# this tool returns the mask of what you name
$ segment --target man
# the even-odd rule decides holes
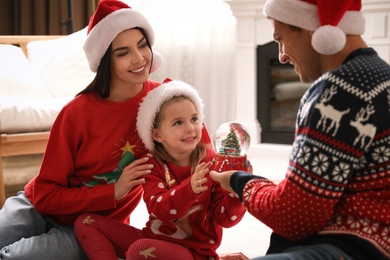
[[[264,178],[244,172],[229,171],[221,173],[211,172],[211,177],[222,185],[226,189],[237,193],[250,213],[271,228],[273,232],[267,255],[257,259],[390,259],[390,65],[381,59],[373,49],[368,47],[360,35],[364,33],[364,18],[361,12],[361,0],[265,0],[264,13],[271,21],[275,41],[279,43],[279,60],[283,63],[292,63],[302,82],[314,82],[302,98],[297,118],[295,138],[285,180],[277,185]]]

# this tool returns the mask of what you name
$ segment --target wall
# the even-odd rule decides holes
[[[373,47],[383,59],[390,63],[390,0],[363,0],[363,11],[365,15],[366,21],[366,30],[363,36],[366,41],[368,45]]]

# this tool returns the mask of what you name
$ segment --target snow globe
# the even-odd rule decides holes
[[[250,144],[250,136],[246,128],[242,125],[238,123],[232,122],[228,122],[223,124],[218,128],[213,137],[213,146],[216,152],[216,155],[213,160],[213,164],[211,168],[216,171],[221,172],[229,170],[241,170],[245,171],[252,172],[252,167],[250,163],[247,159],[246,153],[249,148]]]

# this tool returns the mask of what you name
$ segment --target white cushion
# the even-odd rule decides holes
[[[303,83],[298,81],[296,82],[289,82],[277,84],[274,88],[273,91],[274,96],[277,101],[282,101],[292,99],[300,99],[306,91],[311,85],[310,83]]]
[[[65,104],[69,102],[74,97],[44,98],[12,97],[6,97],[0,96],[0,133],[6,133],[29,132],[50,130],[53,123],[58,114]]]
[[[24,54],[21,48],[12,45],[4,44],[0,44],[0,95],[4,96],[44,97],[50,97],[51,95],[48,91],[44,83],[41,79],[37,71],[30,63]]]
[[[67,36],[52,40],[34,41],[27,44],[28,58],[32,64],[38,71],[42,79],[45,83],[50,93],[55,97],[59,97],[74,96],[88,85],[93,79],[95,75],[90,69],[82,47],[87,35],[87,28],[83,29]]]

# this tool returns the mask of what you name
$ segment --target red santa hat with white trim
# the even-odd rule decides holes
[[[364,33],[365,27],[365,20],[361,10],[362,5],[361,0],[266,0],[263,11],[266,16],[284,23],[315,32],[312,38],[312,46],[318,53],[326,55],[332,55],[342,50],[346,42],[346,35],[360,35]]]
[[[116,0],[101,0],[98,5],[96,11],[90,19],[87,37],[83,47],[88,61],[90,69],[96,73],[101,60],[111,43],[116,37],[120,33],[125,30],[137,27],[142,28],[145,32],[150,45],[153,46],[155,38],[153,29],[146,18],[138,11],[133,9],[123,2]],[[153,51],[153,57],[151,71],[149,72],[153,72],[159,68],[162,63],[162,56],[157,52]]]
[[[204,111],[203,113],[204,104],[197,90],[190,85],[182,81],[166,78],[160,86],[148,92],[148,94],[144,98],[138,110],[136,126],[138,134],[145,146],[149,151],[153,151],[155,145],[152,136],[152,130],[154,126],[156,117],[164,103],[176,96],[184,96],[191,100],[194,105],[198,115],[199,122],[203,127]]]

